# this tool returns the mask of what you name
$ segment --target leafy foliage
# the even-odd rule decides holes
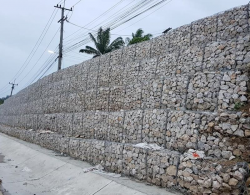
[[[234,109],[237,110],[241,109],[244,104],[243,104],[240,102],[236,102],[234,106]]]
[[[10,97],[11,96],[5,96],[7,97],[0,98],[0,105],[4,103],[4,101]]]
[[[93,58],[120,48],[124,45],[124,42],[121,36],[117,38],[110,44],[110,28],[104,30],[101,28],[98,30],[97,37],[96,39],[90,32],[89,35],[91,39],[94,43],[95,44],[95,48],[94,48],[90,46],[86,46],[85,49],[82,49],[78,52],[90,54],[94,55]]]
[[[126,39],[126,44],[129,45],[135,44],[141,42],[146,41],[151,39],[153,35],[151,34],[142,35],[144,34],[144,32],[141,28],[137,30],[135,34],[133,32],[132,34],[132,38],[131,40],[128,36]]]

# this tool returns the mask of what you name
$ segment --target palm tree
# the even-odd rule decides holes
[[[102,29],[102,27],[98,30],[97,37],[96,39],[90,32],[89,35],[90,37],[93,42],[94,42],[96,49],[90,46],[86,46],[85,49],[81,49],[79,52],[90,54],[94,54],[93,58],[120,48],[124,45],[124,42],[121,36],[117,38],[110,44],[110,28],[108,28],[105,30]]]
[[[132,35],[132,39],[131,39],[127,37],[126,40],[126,44],[129,45],[145,41],[150,40],[150,37],[151,39],[153,35],[151,34],[142,35],[144,34],[144,32],[141,28],[137,30],[135,34],[133,32]]]

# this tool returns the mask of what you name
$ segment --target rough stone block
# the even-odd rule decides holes
[[[63,93],[61,93],[60,100],[60,112],[67,112],[67,109],[69,101],[69,93],[67,92]],[[47,104],[43,105],[46,106],[46,105]]]
[[[163,80],[164,84],[163,84],[161,108],[169,108],[178,110],[185,107],[185,103],[187,94],[187,91],[189,80],[190,79],[186,76],[177,76],[175,77],[170,77]]]
[[[164,146],[165,144],[166,131],[167,117],[167,111],[163,110],[155,109],[151,110],[145,110],[143,115],[143,119],[142,138],[142,142],[147,143],[152,143],[156,144],[160,146]]]
[[[204,110],[213,111],[217,109],[218,96],[221,78],[221,74],[211,73],[196,73],[193,78],[191,78],[188,88],[187,100],[186,104],[186,108],[190,110]]]
[[[186,74],[191,75],[201,71],[202,69],[202,64],[204,52],[204,49],[200,47],[196,46],[192,46],[180,53],[178,60],[178,64],[177,68],[176,73]]]
[[[86,132],[83,128],[83,117],[84,113],[74,113],[73,118],[73,120],[72,124],[73,122],[72,135],[73,137],[77,137],[79,136],[86,137]]]
[[[191,45],[199,46],[203,46],[210,42],[216,41],[217,37],[217,15],[215,15],[213,16],[204,18],[194,22],[190,25],[192,25],[191,41]]]
[[[62,92],[63,87],[64,83],[64,82],[65,81],[61,80],[55,83],[54,84],[55,95],[60,95]]]
[[[122,58],[122,64],[127,64],[133,62],[135,59],[135,53],[136,45],[134,44],[129,46],[123,47]]]
[[[145,180],[147,176],[146,165],[147,149],[134,146],[134,145],[125,144],[124,146],[123,155],[123,161],[124,165],[123,168],[123,172],[125,175],[132,176],[140,180]]]
[[[109,97],[110,91],[109,87],[101,87],[97,89],[97,92],[95,105],[96,105],[95,109],[98,110],[104,111],[108,111],[109,105]]]
[[[77,91],[78,90],[79,90],[78,86],[79,88],[78,81],[79,83],[78,79],[78,76],[73,76],[75,77],[71,77],[70,80],[69,92],[71,92],[72,93]]]
[[[86,91],[78,91],[76,95],[76,105],[75,110],[78,112],[83,112],[85,109],[85,103]]]
[[[83,136],[87,136],[83,138],[89,139],[93,139],[95,134],[94,123],[95,125],[95,112],[93,111],[86,111],[85,113],[84,111],[83,118],[83,129],[84,133]]]
[[[205,48],[205,52],[203,65],[203,69],[206,70],[211,71],[226,70],[230,70],[235,68],[235,57],[236,41],[234,40],[230,40],[228,41],[224,41],[209,43]]]
[[[247,36],[240,38],[237,40],[236,49],[236,69],[240,70],[244,70],[249,69],[250,65],[250,35],[247,35]]]
[[[74,138],[70,138],[69,141],[69,155],[74,158],[79,158],[81,154],[80,153],[79,149],[80,145],[80,139]]]
[[[151,57],[155,57],[164,56],[168,53],[169,41],[169,37],[167,33],[166,35],[162,35],[154,38],[150,40],[151,44]]]
[[[109,105],[109,111],[113,112],[114,111],[118,111],[124,108],[124,101],[125,91],[125,87],[123,86],[113,86],[115,87],[110,87]]]
[[[96,96],[96,89],[94,89],[86,91],[85,96],[85,109],[88,110],[95,110]]]
[[[123,169],[123,154],[124,144],[113,142],[106,142],[105,149],[105,157],[104,166],[106,170],[111,171],[117,173],[122,173]]]
[[[58,133],[63,135],[66,136],[72,136],[72,130],[73,122],[72,124],[73,118],[73,114],[71,113],[64,113],[66,114],[61,113],[59,114],[57,114],[57,120],[56,118],[57,122],[56,120],[57,126],[57,131]]]
[[[91,149],[93,140],[85,139],[80,139],[79,148],[80,154],[79,158],[84,161],[89,162],[91,162],[92,158],[91,159],[92,154],[92,150]]]
[[[69,92],[70,90],[71,81],[70,78],[65,78],[67,79],[63,80],[63,88],[61,90],[62,93]]]
[[[186,111],[170,111],[168,115],[168,119],[166,137],[166,148],[169,149],[173,149],[178,151],[183,152],[190,148],[195,149],[197,148],[198,134],[199,130],[200,118],[200,114]]]
[[[156,73],[156,77],[163,77],[175,75],[177,73],[177,69],[179,53],[173,52],[174,53],[164,55],[159,57],[158,62]]]
[[[108,118],[109,116],[107,112],[103,112],[97,111],[94,113],[94,120],[92,121],[93,123],[94,138],[100,140],[107,140],[108,134]]]
[[[55,96],[54,99],[54,104],[52,108],[53,108],[52,111],[52,113],[59,113],[61,110],[60,105],[61,107],[61,95],[59,94]],[[37,109],[36,109],[38,114],[41,114],[42,113],[42,109],[41,109],[43,106],[42,100],[38,100],[36,103],[37,105]]]
[[[61,136],[58,142],[59,142],[59,149],[60,153],[69,154],[69,140],[71,140],[67,137]]]
[[[226,11],[223,13],[218,15],[218,27],[217,31],[218,35],[218,40],[227,40],[225,41],[232,39],[236,37],[245,36],[248,32],[248,20],[249,16],[248,11],[248,6],[244,5],[244,6],[239,7]]]
[[[123,140],[124,122],[125,115],[124,111],[121,111],[117,112],[110,112],[108,116],[108,135],[107,140],[113,142],[120,142],[120,144]]]
[[[162,150],[158,151],[154,150],[148,150],[147,163],[147,180],[148,182],[159,186],[166,187],[171,187],[177,184],[176,182],[177,168],[180,156],[179,152],[175,152],[167,150]]]
[[[77,84],[78,90],[76,91],[86,91],[87,89],[87,87],[88,77],[84,75],[79,75],[77,79],[78,79]]]
[[[110,64],[110,73],[109,82],[109,86],[123,86],[124,68],[124,63],[122,61],[122,49],[118,49],[120,50],[116,50],[112,52],[111,51]]]
[[[124,100],[124,109],[127,110],[132,110],[136,109],[141,108],[142,95],[141,84],[137,83],[137,84],[126,86]]]
[[[145,42],[138,43],[136,44],[135,55],[135,60],[138,61],[145,59],[150,58],[151,48],[151,42],[149,41],[143,41]]]
[[[97,57],[93,59],[90,62],[88,75],[87,86],[87,90],[92,90],[97,88],[98,80],[98,73],[100,61],[99,62],[100,58],[101,57]]]
[[[140,68],[140,63],[138,62],[131,62],[127,64],[125,64],[125,67],[124,71],[125,69],[123,80],[123,84],[126,85],[130,85],[137,82],[138,77]]]
[[[155,78],[155,76],[157,65],[157,58],[152,58],[150,59],[142,60],[140,63],[140,68],[138,76],[138,81],[143,83],[144,82],[151,78]]]
[[[76,103],[76,98],[77,94],[74,92],[72,93],[70,93],[68,99],[67,112],[73,113],[74,111],[75,113]]]
[[[42,129],[45,130],[55,131],[56,129],[57,124],[56,123],[57,115],[55,114],[45,114],[43,118],[43,122]]]
[[[141,137],[142,129],[143,111],[141,110],[136,110],[134,111],[129,111],[125,112],[124,129],[124,136],[123,138],[125,143],[139,143],[142,141]]]
[[[105,141],[95,140],[93,140],[91,146],[91,162],[95,165],[104,164],[105,156]]]
[[[228,72],[224,72],[220,85],[220,88],[218,100],[218,108],[222,110],[237,110],[237,106],[239,107],[243,106],[243,104],[247,102],[247,84],[249,80],[249,79],[247,74],[240,71],[234,72],[236,71],[232,71]]]
[[[110,66],[110,53],[103,55],[100,57],[100,62],[98,78],[98,85],[99,89],[101,87],[109,87],[109,82]]]
[[[183,51],[187,49],[190,45],[191,31],[191,25],[184,25],[169,32],[169,51],[171,54],[174,51],[179,51],[177,50]]]
[[[160,108],[161,104],[162,89],[163,83],[162,79],[149,79],[143,83],[142,86],[142,99],[141,108],[143,109],[150,108],[154,109],[155,108]]]

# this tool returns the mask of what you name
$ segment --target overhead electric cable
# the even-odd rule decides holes
[[[127,5],[120,9],[112,15],[107,18],[103,19],[105,20],[99,23],[90,29],[93,29],[97,27],[99,28],[101,25],[104,28],[112,26],[114,23],[118,21],[123,19],[123,18],[128,16],[134,12],[138,11],[140,9],[144,6],[145,6],[150,3],[151,3],[156,0],[151,1],[147,0],[143,0],[125,9],[125,7],[129,6],[132,3],[127,4]],[[77,39],[81,39],[85,36],[87,36],[89,35],[85,33],[84,35],[81,34],[76,36],[75,38],[71,38],[71,39],[66,41],[66,43],[69,42],[71,42]],[[107,23],[104,24],[102,23],[105,22]],[[120,11],[125,10],[122,12]],[[86,27],[87,25],[83,26]],[[111,19],[110,22],[109,19],[110,19]],[[109,21],[109,22],[107,22],[105,21]]]
[[[130,25],[125,28],[124,28],[121,30],[117,32],[119,32],[123,30],[126,29],[131,26],[139,22],[147,17],[152,14],[166,5],[172,1],[174,0],[171,0],[167,2],[159,8],[155,10],[141,19]],[[161,34],[163,33],[158,33]]]
[[[40,56],[38,60],[36,62],[32,67],[28,73],[22,78],[24,79],[22,79],[17,83],[21,83],[26,77],[27,79],[27,77],[34,68],[38,63],[43,56],[45,52],[47,52],[48,49],[51,43],[52,42],[59,31],[60,28],[58,28],[58,29],[50,41],[46,48]]]
[[[47,32],[46,30],[49,24],[51,25],[51,22],[50,22],[53,17],[54,20],[54,18],[56,14],[53,13],[55,13],[56,9],[54,9],[50,17],[43,30],[35,44],[25,61],[21,67],[17,72],[13,78],[10,80],[13,80],[17,78],[18,78],[18,77],[23,71],[27,66],[27,62],[30,61],[30,60],[34,55],[37,50],[37,49],[40,45],[42,40],[43,40],[44,36]],[[7,86],[1,89],[9,87],[8,86],[8,84],[5,85]],[[53,16],[54,14],[54,17]]]
[[[135,18],[136,17],[137,17],[142,14],[145,13],[145,12],[150,10],[157,6],[166,1],[167,0],[163,0],[157,3],[152,6],[152,4],[150,7],[136,15],[137,16],[132,16],[131,18],[126,20],[126,21],[119,23],[119,25],[114,25],[116,26],[112,27],[111,28],[112,31],[115,27],[116,28],[121,25]],[[85,44],[86,44],[86,42],[90,39],[82,39],[84,40],[77,42],[79,43],[75,43],[75,44],[70,46],[67,48],[65,50],[66,53],[71,51],[72,50],[73,50]]]
[[[22,74],[25,69],[29,64],[31,60],[41,44],[51,25],[57,13],[57,11],[56,11],[47,28],[46,30],[45,28],[45,33],[43,30],[42,34],[43,34],[41,39],[38,41],[38,45],[34,51],[30,58],[27,62],[23,69],[22,70],[19,74],[20,75],[16,75],[19,73],[16,74],[14,78],[16,78],[16,79]]]
[[[68,47],[67,49],[74,48],[74,46],[78,45],[78,47],[79,47],[85,44],[85,42],[83,41],[90,40],[89,38],[85,39],[82,39],[84,40],[80,41],[77,43]],[[114,24],[114,20],[116,21],[117,19],[116,17],[115,19],[110,22],[106,25],[103,27],[106,27],[104,28],[109,27],[113,24]],[[125,15],[119,16],[119,18],[129,15],[128,14],[126,11]],[[140,6],[134,6],[138,8],[139,7],[140,9]],[[149,0],[148,3],[150,3]]]
[[[122,1],[125,1],[123,0],[120,1],[116,4],[110,8],[102,14],[100,15],[96,18],[90,22],[85,25],[84,27],[85,27],[91,23],[95,21],[99,18],[103,16],[110,11],[120,4]],[[66,39],[71,36],[78,32],[79,30],[80,32],[80,29],[78,30],[64,38],[65,39]]]

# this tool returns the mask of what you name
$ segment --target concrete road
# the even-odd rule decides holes
[[[2,181],[3,188],[8,192],[4,194],[16,195],[67,195],[172,195],[177,193],[165,191],[167,190],[153,186],[149,186],[143,183],[131,180],[125,177],[117,177],[104,174],[89,172],[85,173],[85,170],[91,166],[90,164],[67,157],[62,156],[52,151],[40,147],[5,135],[0,133],[0,178]]]

